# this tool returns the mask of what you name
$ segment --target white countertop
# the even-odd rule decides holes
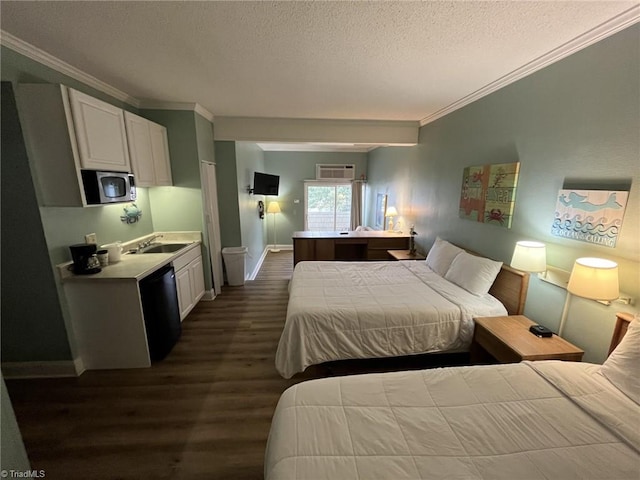
[[[138,281],[145,277],[189,251],[196,248],[200,248],[201,242],[201,232],[158,232],[124,243],[123,253],[121,257],[121,261],[107,265],[99,273],[80,275],[74,274],[69,268],[72,262],[57,265],[62,282],[77,281],[120,280],[133,280]],[[134,254],[126,253],[130,248],[134,248],[137,244],[151,237],[153,235],[163,235],[153,244],[189,243],[183,248],[173,253],[138,253]]]

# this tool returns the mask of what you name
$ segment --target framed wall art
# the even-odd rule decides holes
[[[554,219],[551,231],[552,235],[610,247],[615,247],[623,219],[629,191],[591,190],[582,190],[564,189],[559,191]]]
[[[474,166],[464,168],[459,210],[459,217],[483,223],[487,223],[507,228],[511,227],[513,213],[515,206],[515,199],[519,173],[520,162]]]
[[[385,226],[385,217],[384,217],[386,210],[387,199],[387,195],[378,193],[376,198],[375,221],[375,227],[380,228],[384,230]]]

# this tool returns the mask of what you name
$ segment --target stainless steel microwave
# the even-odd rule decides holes
[[[136,189],[134,177],[132,174],[124,172],[113,172],[89,170],[81,170],[83,185],[87,204],[95,205],[128,202],[136,200]]]

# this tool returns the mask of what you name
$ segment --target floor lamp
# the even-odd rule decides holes
[[[572,295],[599,301],[609,301],[617,299],[619,295],[618,272],[618,267],[617,263],[609,260],[597,258],[586,257],[577,259],[572,270],[567,287],[567,294],[557,335],[562,336],[565,323],[568,315],[568,311]]]
[[[274,243],[273,248],[270,249],[271,252],[280,252],[280,249],[277,248],[276,231],[276,214],[281,213],[281,210],[278,201],[273,201],[269,203],[266,213],[273,214],[274,220]]]

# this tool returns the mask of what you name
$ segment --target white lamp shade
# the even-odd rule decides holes
[[[267,213],[281,213],[281,210],[278,202],[277,201],[274,201],[270,202],[267,209]]]
[[[396,208],[393,206],[389,206],[391,207],[388,207],[385,213],[385,217],[391,217],[398,216],[398,212]]]
[[[567,289],[572,294],[584,298],[596,300],[613,300],[619,298],[618,267],[617,263],[609,260],[597,258],[586,257],[577,259],[572,270]]]
[[[546,247],[544,243],[532,241],[518,241],[516,244],[511,262],[511,267],[526,272],[543,272],[547,270],[546,259]]]

